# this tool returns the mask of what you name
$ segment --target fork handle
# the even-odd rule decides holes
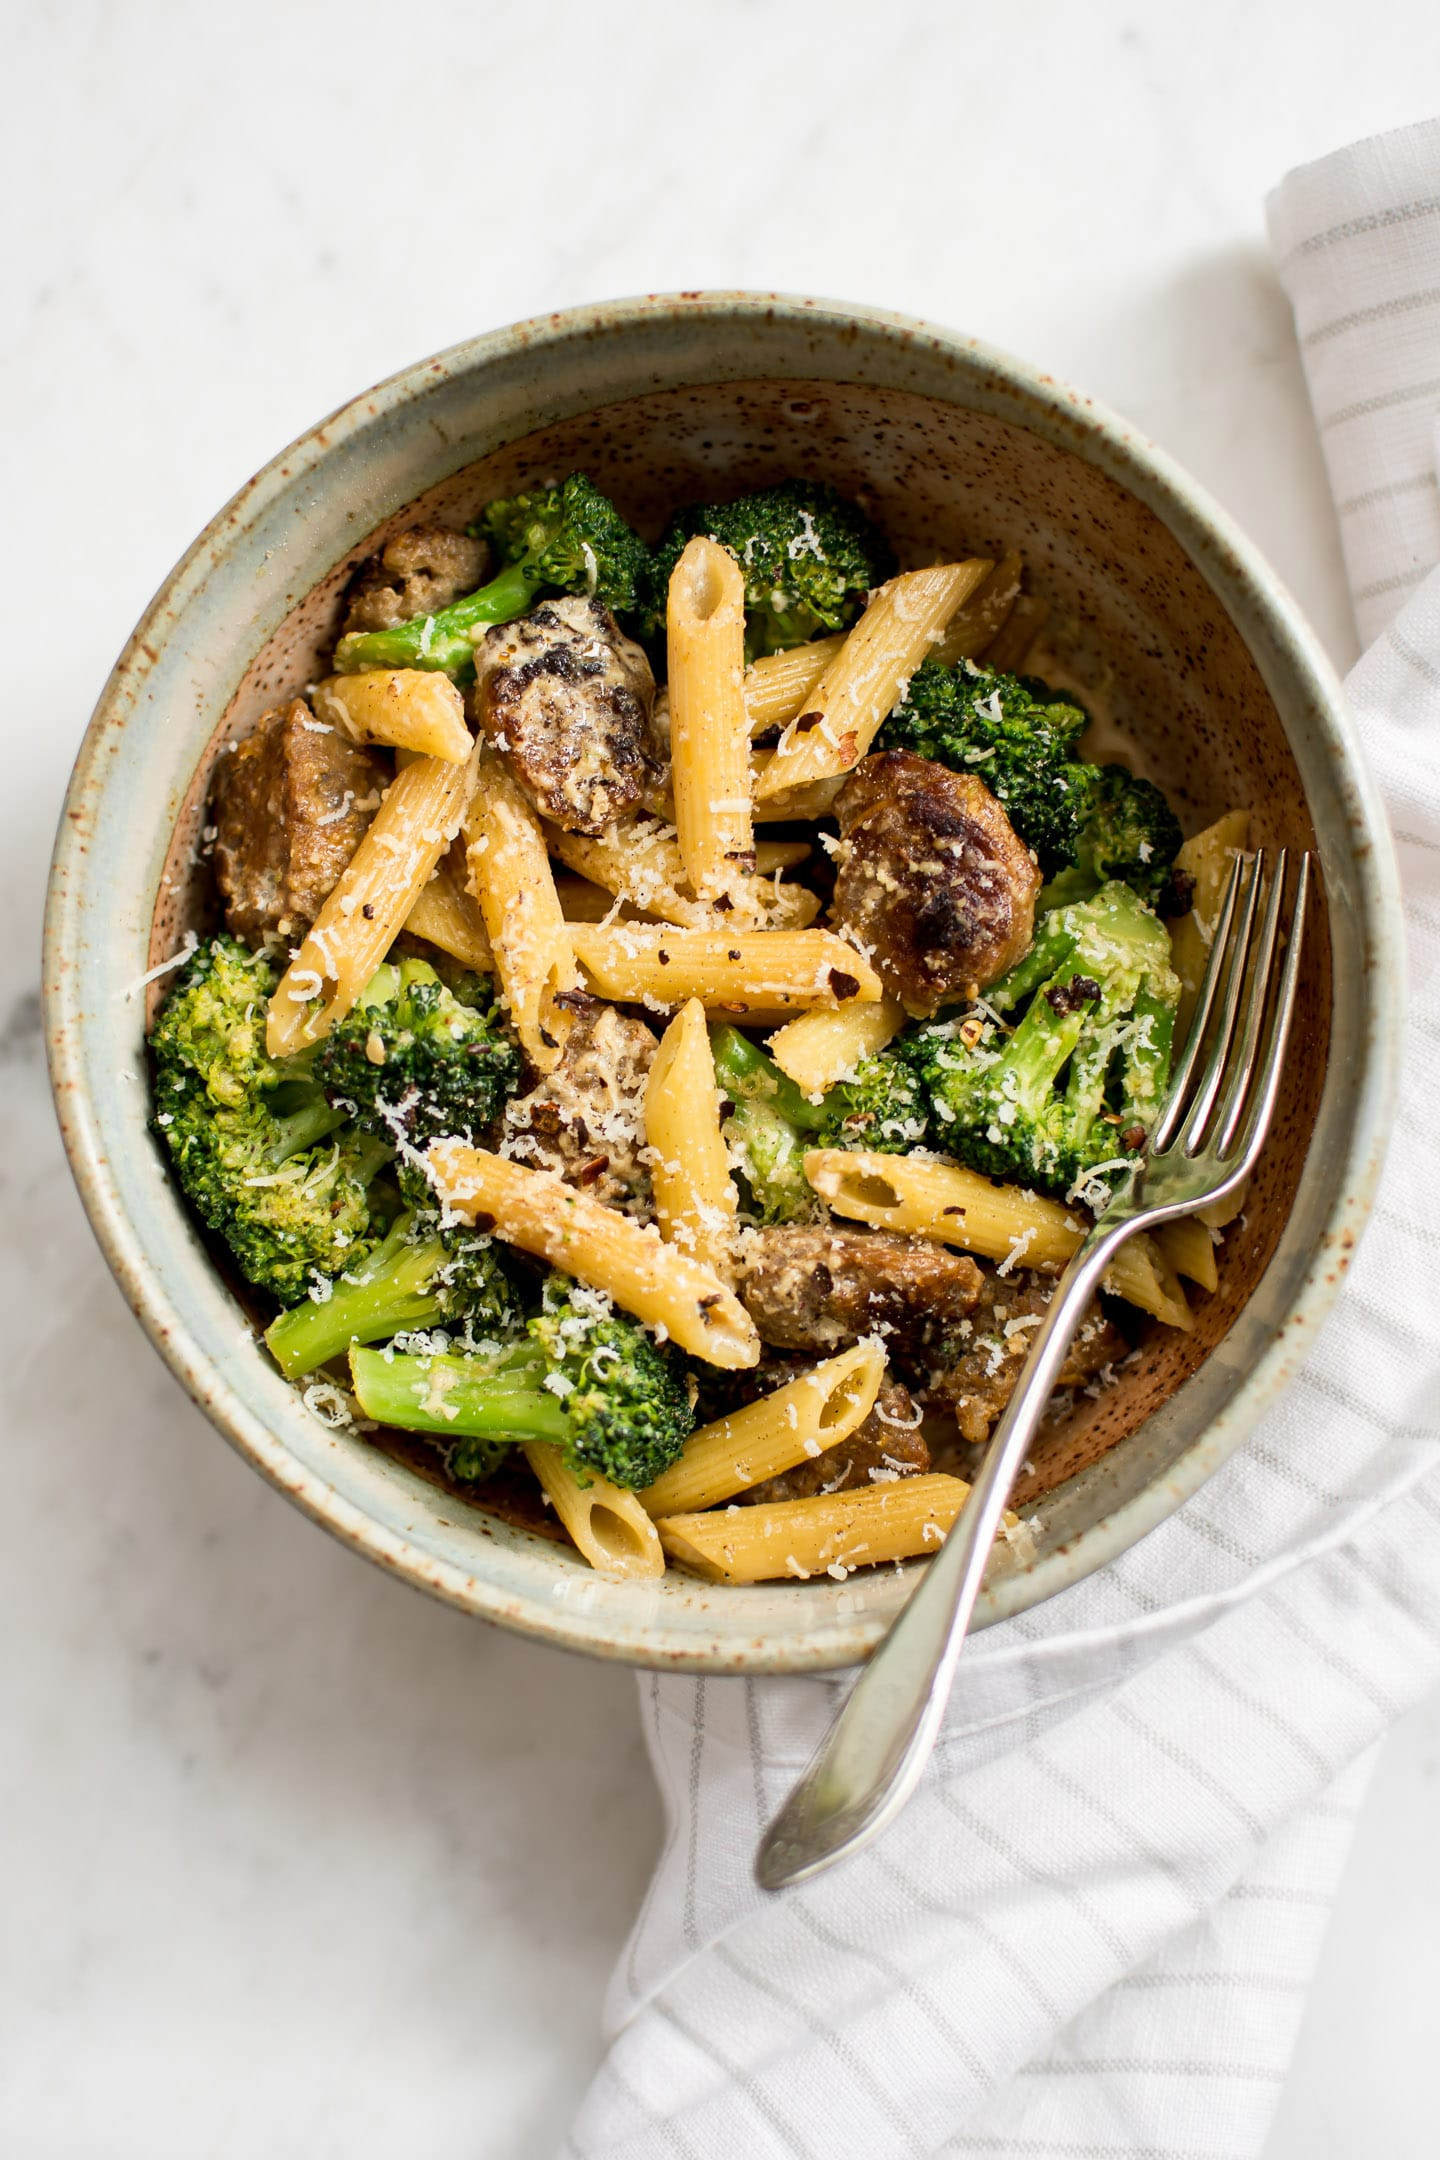
[[[968,1628],[996,1531],[1082,1316],[1112,1258],[1133,1225],[1121,1223],[1093,1227],[1061,1276],[1015,1392],[994,1434],[986,1458],[954,1526],[898,1619],[863,1671],[813,1759],[766,1832],[757,1855],[756,1876],[762,1887],[775,1890],[813,1875],[876,1837],[904,1806],[922,1775],[946,1708],[957,1659]]]

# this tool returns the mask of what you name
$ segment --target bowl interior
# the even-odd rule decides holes
[[[964,553],[1020,551],[1031,588],[1052,604],[1036,668],[1078,686],[1172,796],[1189,832],[1236,805],[1253,811],[1255,838],[1268,846],[1316,844],[1305,785],[1274,695],[1214,586],[1160,514],[1098,463],[1083,435],[1071,446],[1016,419],[911,389],[815,376],[686,383],[552,420],[468,461],[361,532],[331,519],[327,566],[255,651],[238,620],[228,626],[239,683],[221,709],[202,710],[193,727],[194,764],[155,894],[148,959],[158,965],[202,914],[203,870],[195,860],[214,761],[273,704],[320,674],[349,570],[389,533],[425,513],[457,523],[514,486],[583,467],[649,531],[676,502],[803,472],[864,500],[911,563]],[[398,1529],[420,1579],[433,1556],[449,1594],[519,1626],[550,1622],[547,1631],[629,1655],[668,1654],[687,1662],[828,1663],[853,1654],[881,1628],[904,1591],[896,1576],[718,1591],[675,1575],[644,1595],[600,1583],[534,1518],[507,1506],[505,1520],[448,1487],[423,1447],[387,1452],[360,1438],[313,1428],[301,1453],[323,1459],[324,1482],[368,1520]],[[1322,1099],[1332,1014],[1331,949],[1323,909],[1308,944],[1298,1038],[1278,1123],[1242,1218],[1226,1237],[1219,1293],[1197,1298],[1194,1334],[1157,1330],[1115,1386],[1080,1406],[1039,1448],[1023,1497],[1042,1495],[1037,1566],[998,1560],[984,1618],[1025,1604],[1059,1578],[1044,1564],[1167,1476],[1236,1389],[1294,1289],[1303,1249],[1261,1295],[1292,1212]],[[312,1420],[279,1387],[257,1348],[248,1391],[288,1447]]]

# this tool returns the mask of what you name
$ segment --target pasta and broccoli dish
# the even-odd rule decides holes
[[[582,473],[492,503],[468,530],[412,523],[355,571],[329,671],[230,744],[217,772],[207,833],[216,927],[186,939],[150,1034],[156,1132],[194,1211],[266,1307],[268,1352],[327,1424],[414,1435],[474,1501],[523,1463],[581,1556],[608,1575],[659,1576],[669,1561],[715,1582],[830,1575],[932,1551],[959,1512],[978,1453],[1010,1396],[1059,1269],[1144,1147],[1203,968],[1220,886],[1248,823],[1239,812],[1189,840],[1152,780],[1087,755],[1090,714],[1042,652],[1046,613],[1014,555],[901,567],[866,512],[802,479],[678,510],[652,545]],[[1232,1207],[1127,1244],[1071,1350],[1052,1412],[1105,1387],[1156,1325],[1188,1329]]]

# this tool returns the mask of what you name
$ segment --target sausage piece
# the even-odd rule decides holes
[[[499,1152],[530,1166],[554,1172],[605,1204],[617,1205],[643,1189],[644,1097],[647,1077],[657,1046],[656,1036],[642,1021],[582,992],[564,995],[572,1022],[556,1067],[526,1093],[511,1100],[503,1113]]]
[[[215,801],[216,840],[214,860],[228,926],[234,934],[256,944],[270,932],[291,939],[308,927],[350,861],[393,775],[385,762],[314,718],[303,700],[297,699],[266,715],[219,769]]]
[[[948,1000],[973,995],[1017,963],[1032,941],[1035,903],[1042,881],[1035,859],[1015,833],[998,801],[975,774],[952,772],[932,761],[898,749],[867,758],[856,769],[834,804],[841,831],[832,913],[868,952],[889,993],[912,1015],[927,1016]]]
[[[612,614],[595,600],[579,597],[544,602],[523,619],[492,628],[476,648],[477,710],[484,732],[542,814],[567,831],[595,836],[638,807],[657,764],[652,726],[655,691],[653,673],[642,649],[621,632]]]
[[[974,1261],[925,1239],[888,1233],[801,1226],[780,1226],[755,1231],[745,1242],[744,1271],[738,1291],[763,1340],[778,1347],[833,1351],[865,1334],[879,1333],[898,1354],[914,1356],[925,1342],[946,1338],[968,1314],[980,1291],[983,1276]]]
[[[930,1375],[926,1398],[954,1415],[961,1438],[972,1443],[983,1442],[1012,1396],[1038,1327],[1054,1293],[1054,1282],[1022,1273],[1006,1278],[986,1270],[982,1294],[971,1315],[952,1336],[944,1360]],[[1058,1387],[1079,1386],[1128,1352],[1124,1338],[1093,1301],[1067,1354],[1057,1382]]]
[[[868,1416],[850,1437],[816,1456],[737,1495],[738,1502],[752,1504],[799,1499],[825,1492],[845,1491],[930,1470],[930,1452],[920,1428],[920,1414],[905,1387],[887,1377]]]
[[[476,590],[483,581],[490,551],[483,540],[434,524],[420,524],[392,537],[379,552],[361,564],[350,584],[343,633],[384,630],[417,617],[437,613],[455,600]]]

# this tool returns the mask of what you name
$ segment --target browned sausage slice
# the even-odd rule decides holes
[[[1017,963],[1032,941],[1035,903],[1042,881],[1035,859],[1013,830],[1000,804],[975,774],[960,774],[906,751],[889,751],[862,761],[834,805],[842,834],[832,912],[866,950],[890,994],[913,1015],[930,1015],[945,1001],[973,995]]]

